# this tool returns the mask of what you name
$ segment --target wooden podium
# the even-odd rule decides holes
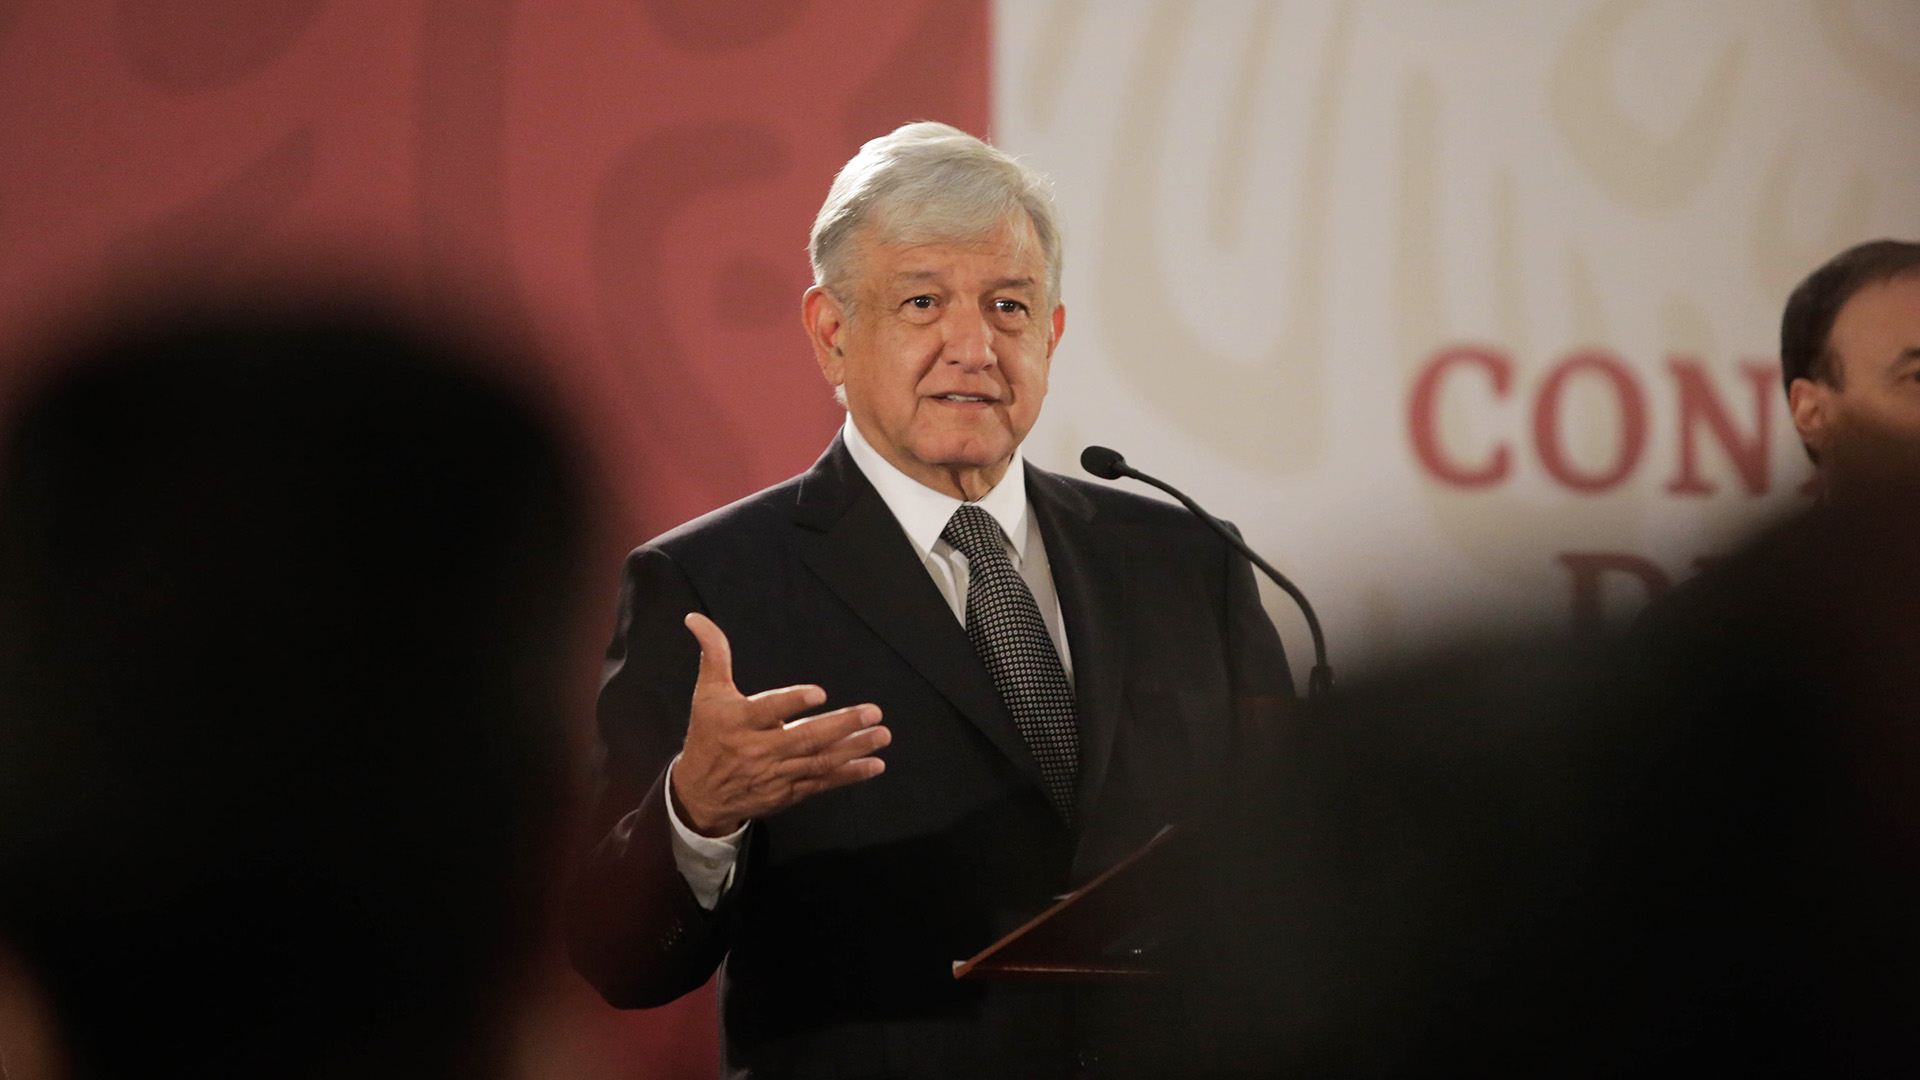
[[[1168,931],[1168,900],[1176,883],[1176,826],[1168,825],[1136,851],[970,959],[952,963],[955,979],[1049,981],[1089,983],[1131,983],[1152,980],[1163,973],[1159,947]]]

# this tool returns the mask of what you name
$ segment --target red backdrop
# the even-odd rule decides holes
[[[834,171],[865,140],[909,119],[934,118],[985,134],[989,115],[987,0],[87,0],[0,0],[0,338],[12,343],[134,274],[240,280],[294,262],[485,308],[553,345],[553,378],[598,459],[609,522],[603,573],[609,608],[619,548],[803,469],[839,420],[797,325],[807,227]],[[529,1066],[536,1075],[580,1077],[713,1076],[714,1024],[711,991],[661,1011],[619,1015],[556,967]],[[19,361],[0,374],[18,386]]]

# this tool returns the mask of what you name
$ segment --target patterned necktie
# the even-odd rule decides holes
[[[1032,594],[1005,552],[1005,535],[994,518],[976,505],[964,504],[955,511],[940,538],[968,559],[968,582],[965,613],[967,633],[1040,768],[1046,794],[1071,827],[1078,760],[1075,702],[1064,669]]]

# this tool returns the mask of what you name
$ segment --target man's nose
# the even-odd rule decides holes
[[[960,304],[948,309],[942,324],[944,338],[942,360],[956,364],[968,371],[976,371],[992,366],[997,359],[993,350],[992,328],[985,313],[968,309]]]

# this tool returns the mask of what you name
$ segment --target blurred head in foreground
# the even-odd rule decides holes
[[[1920,243],[1884,239],[1863,243],[1841,253],[1807,277],[1791,295],[1783,314],[1781,336],[1782,367],[1792,418],[1810,456],[1821,466],[1829,490],[1844,499],[1853,491],[1893,485],[1908,488],[1920,485]]]
[[[1350,682],[1336,697],[1288,719],[1227,805],[1195,894],[1217,935],[1188,981],[1192,1024],[1213,1051],[1201,1068],[1168,1067],[1166,1075],[1396,1077],[1905,1076],[1920,1058],[1920,854],[1920,664],[1920,574],[1911,557],[1920,505],[1852,498],[1768,535],[1670,599],[1625,642],[1483,644]]]
[[[568,790],[559,687],[583,520],[572,459],[542,414],[502,380],[523,359],[367,308],[313,302],[200,305],[121,324],[54,357],[53,375],[17,412],[0,456],[0,926],[43,991],[74,1075],[482,1076],[499,1072],[513,983],[543,918],[551,841]]]

